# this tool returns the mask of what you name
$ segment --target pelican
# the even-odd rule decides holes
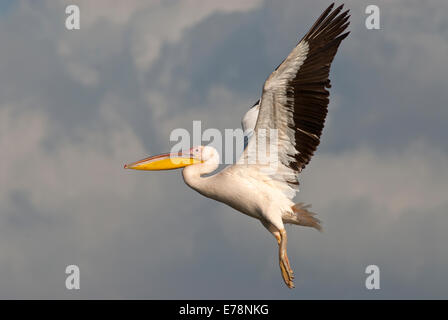
[[[261,97],[242,119],[243,130],[250,137],[242,154],[235,164],[230,165],[214,175],[208,175],[218,168],[220,160],[219,153],[212,146],[196,146],[188,150],[149,157],[123,166],[128,169],[143,170],[165,170],[183,168],[182,175],[186,184],[204,196],[226,204],[243,213],[259,220],[278,242],[279,262],[282,277],[287,287],[294,288],[294,274],[287,255],[287,235],[284,224],[290,224],[311,227],[321,231],[320,220],[315,217],[315,213],[309,211],[309,206],[293,202],[299,183],[298,176],[308,163],[319,145],[327,111],[330,83],[329,76],[330,66],[341,42],[350,32],[344,32],[349,24],[349,10],[342,12],[343,5],[333,9],[334,3],[325,10],[306,34],[283,61],[269,76],[264,84]],[[260,141],[270,148],[260,157]]]

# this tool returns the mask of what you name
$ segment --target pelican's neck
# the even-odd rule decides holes
[[[185,167],[182,172],[185,183],[192,188],[205,196],[210,197],[210,193],[213,188],[212,181],[215,176],[203,177],[203,175],[208,174],[214,171],[218,168],[219,164],[219,156],[216,151],[215,154],[205,162],[192,165]]]

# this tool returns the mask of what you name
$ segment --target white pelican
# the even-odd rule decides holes
[[[242,123],[244,132],[252,131],[252,135],[241,157],[235,164],[228,166],[215,175],[204,176],[215,171],[219,165],[219,153],[211,146],[199,146],[183,151],[155,156],[125,165],[125,168],[140,170],[165,170],[179,168],[184,168],[182,174],[186,184],[203,195],[226,204],[239,211],[259,220],[275,237],[279,246],[279,262],[282,276],[289,289],[294,287],[294,276],[286,252],[287,236],[284,223],[312,227],[321,231],[320,221],[301,203],[295,204],[292,200],[298,190],[298,175],[309,162],[319,143],[327,112],[330,83],[329,74],[331,64],[341,42],[350,32],[343,33],[349,24],[348,10],[341,13],[343,5],[333,10],[333,3],[322,14],[308,32],[280,65],[270,75],[264,83],[261,99],[243,117]],[[257,141],[264,141],[267,146],[276,145],[276,152],[267,156],[269,163],[261,163],[258,155],[250,161],[252,155],[257,154]],[[275,130],[277,139],[272,139],[270,132]]]

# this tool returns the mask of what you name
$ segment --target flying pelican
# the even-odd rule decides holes
[[[203,176],[213,172],[219,167],[219,153],[212,146],[197,146],[187,150],[150,157],[124,166],[129,169],[144,170],[163,170],[184,168],[182,172],[185,183],[198,192],[205,196],[224,203],[241,212],[259,220],[277,240],[279,248],[279,264],[284,282],[290,288],[294,287],[294,277],[287,254],[287,235],[284,224],[292,224],[310,227],[321,230],[320,220],[302,203],[295,204],[292,200],[298,190],[298,175],[309,162],[319,143],[327,112],[330,83],[329,74],[331,64],[341,42],[350,32],[343,33],[349,24],[348,10],[341,13],[343,5],[333,10],[334,2],[321,15],[308,32],[286,58],[269,76],[264,84],[261,97],[242,119],[243,130],[251,136],[239,160],[215,175]],[[262,159],[257,152],[261,140],[267,146],[276,148]],[[275,131],[275,135],[270,134]]]

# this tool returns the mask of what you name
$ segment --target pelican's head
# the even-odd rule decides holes
[[[205,162],[207,159],[206,157],[208,153],[208,147],[201,146],[197,146],[185,151],[170,153],[163,154],[146,158],[129,164],[125,164],[124,169],[145,170],[149,171],[158,170],[168,170],[182,168],[191,165]]]

